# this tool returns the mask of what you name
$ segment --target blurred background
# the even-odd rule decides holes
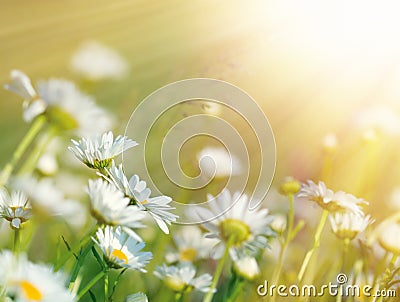
[[[277,151],[277,168],[272,190],[266,205],[273,209],[283,210],[274,189],[288,174],[300,180],[313,179],[324,179],[332,189],[346,191],[371,201],[370,211],[379,219],[400,206],[399,152],[400,122],[400,20],[397,15],[400,7],[397,1],[266,1],[182,1],[90,0],[86,1],[14,0],[0,0],[0,83],[7,83],[11,69],[20,69],[28,74],[33,82],[51,77],[61,77],[75,81],[80,88],[95,97],[98,103],[115,114],[115,133],[122,133],[132,111],[147,95],[166,84],[179,80],[196,77],[209,77],[227,81],[243,89],[255,99],[268,118],[275,136]],[[124,76],[114,79],[87,79],[73,68],[73,56],[86,43],[97,43],[114,50],[125,60],[126,68]],[[20,139],[29,127],[21,119],[22,107],[20,98],[4,90],[0,90],[1,165],[7,162]],[[187,154],[196,157],[188,146]]]

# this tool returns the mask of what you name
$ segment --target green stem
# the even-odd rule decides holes
[[[286,237],[283,244],[279,255],[278,264],[274,271],[272,280],[272,284],[277,284],[279,280],[281,272],[283,266],[283,262],[285,257],[286,251],[290,242],[293,238],[292,234],[294,222],[294,198],[293,194],[289,194],[288,196],[289,202],[288,225],[286,232]],[[275,299],[275,295],[272,299],[273,302]]]
[[[205,296],[203,300],[203,302],[211,302],[220,277],[222,273],[225,262],[227,259],[229,255],[229,250],[233,243],[235,238],[233,235],[232,237],[230,237],[226,245],[225,251],[222,257],[219,261],[215,273],[214,271],[214,276],[209,290]]]
[[[242,290],[246,282],[244,280],[240,280],[237,282],[235,282],[234,290],[232,291],[226,301],[227,302],[234,302],[239,294]]]
[[[15,255],[18,255],[20,250],[20,230],[18,229],[14,229],[14,241],[13,250]]]
[[[175,302],[182,302],[184,297],[183,292],[177,292],[175,295]]]
[[[92,240],[90,241],[89,241],[83,250],[78,257],[78,259],[75,263],[73,270],[71,274],[69,285],[69,289],[71,289],[73,288],[80,269],[83,265],[83,263],[87,255],[91,249],[94,243]]]
[[[19,168],[18,173],[22,175],[25,174],[32,172],[35,168],[37,163],[47,147],[55,136],[57,132],[56,128],[54,127],[52,128],[51,128],[39,138],[39,140],[35,146],[33,150],[29,155],[27,159],[23,162],[22,166]]]
[[[6,164],[2,171],[0,175],[0,187],[4,186],[7,182],[15,167],[19,161],[26,151],[29,146],[45,124],[46,120],[44,116],[38,116],[34,121],[31,126],[31,127],[21,141],[14,152],[11,161]]]
[[[80,291],[79,292],[77,295],[77,300],[78,300],[84,296],[106,273],[106,271],[102,270]]]
[[[109,301],[109,296],[108,292],[109,286],[109,272],[107,269],[104,276],[104,301]]]
[[[314,242],[312,247],[307,253],[304,259],[300,270],[297,278],[299,283],[301,282],[307,269],[311,259],[314,253],[318,248],[320,244],[320,241],[322,233],[324,227],[329,213],[327,210],[323,210],[323,212],[319,223],[316,230],[314,237]]]

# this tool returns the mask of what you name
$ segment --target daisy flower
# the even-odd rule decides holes
[[[267,238],[274,235],[270,225],[274,218],[268,215],[268,209],[263,209],[250,211],[248,207],[249,204],[247,195],[241,195],[240,191],[232,195],[228,190],[223,190],[220,195],[215,198],[211,195],[208,195],[208,202],[211,208],[210,210],[205,208],[197,208],[196,211],[199,217],[204,221],[203,225],[209,232],[205,237],[218,239],[219,243],[214,248],[213,253],[213,257],[217,259],[221,257],[225,249],[225,246],[229,241],[232,247],[245,247],[251,250],[256,250],[266,247],[268,242]]]
[[[396,254],[400,253],[400,242],[399,238],[400,228],[400,224],[396,222],[392,222],[392,223],[385,225],[380,231],[378,238],[379,243],[385,250],[393,253]]]
[[[244,252],[234,249],[232,249],[230,253],[231,257],[233,261],[233,268],[236,274],[237,274],[243,278],[250,281],[254,280],[260,274],[260,270],[257,262],[255,258],[249,255],[248,255]]]
[[[195,278],[196,273],[196,269],[192,264],[188,262],[183,262],[185,263],[180,263],[176,266],[168,266],[164,264],[162,266],[158,266],[154,272],[154,275],[161,279],[165,282],[168,287],[177,292],[189,291],[194,288],[200,291],[204,292],[208,292],[212,281],[212,277],[208,274],[204,274],[199,276]]]
[[[11,79],[10,83],[5,85],[4,88],[24,98],[23,109],[24,109],[23,116],[24,120],[28,122],[38,115],[44,113],[47,107],[45,102],[38,96],[36,91],[32,85],[29,77],[24,73],[18,70],[12,70],[10,75]]]
[[[117,79],[125,75],[127,71],[127,63],[117,52],[95,41],[90,41],[85,43],[76,51],[71,60],[71,66],[73,70],[81,74],[85,77],[91,80],[99,80],[108,78]]]
[[[4,218],[6,220],[10,222],[11,228],[15,229],[19,229],[21,226],[21,224],[27,221],[31,218],[32,211],[31,206],[26,195],[22,192],[16,191],[12,191],[11,195],[4,189],[0,189],[0,218]]]
[[[24,107],[24,117],[25,121],[30,122],[37,116],[44,113],[49,121],[63,130],[74,130],[80,135],[91,135],[103,132],[111,127],[111,120],[109,115],[101,108],[96,105],[93,98],[81,92],[72,82],[61,79],[50,79],[46,81],[38,81],[36,91],[31,84],[29,77],[19,71],[11,71],[12,82],[5,88],[25,98]]]
[[[74,297],[64,286],[67,277],[60,273],[54,273],[52,268],[48,266],[38,264],[34,264],[28,261],[25,254],[20,254],[18,258],[9,251],[3,251],[0,255],[0,287],[3,287],[7,297],[13,297],[12,301],[23,302],[30,302],[34,301],[43,302],[51,302],[55,301],[62,302],[69,302],[76,301]]]
[[[212,247],[217,243],[216,239],[212,240],[204,237],[201,231],[198,227],[192,226],[184,226],[179,233],[174,235],[173,238],[177,251],[173,252],[167,253],[166,258],[167,262],[171,263],[178,262],[185,262],[183,261],[195,262],[196,260],[205,259],[209,258]]]
[[[297,196],[299,198],[303,198],[316,203],[322,208],[330,212],[347,211],[351,211],[358,214],[363,215],[362,206],[368,204],[367,202],[350,194],[346,193],[342,191],[334,192],[330,189],[327,188],[325,184],[321,181],[317,184],[310,180],[308,180],[307,183],[303,184],[302,187]]]
[[[90,168],[101,169],[108,167],[116,156],[133,147],[139,145],[128,137],[119,135],[114,139],[113,133],[110,131],[100,135],[88,138],[83,138],[78,141],[72,140],[73,146],[68,148],[78,159]]]
[[[200,166],[201,170],[205,172],[206,176],[213,177],[215,172],[215,177],[228,177],[233,175],[237,175],[241,173],[242,167],[241,163],[237,156],[231,154],[223,148],[210,147],[206,147],[199,152],[197,156]]]
[[[134,269],[142,272],[146,272],[145,267],[152,257],[152,252],[141,252],[145,245],[145,242],[139,242],[132,238],[119,227],[115,229],[107,225],[103,231],[100,227],[96,233],[97,240],[93,238],[95,242],[101,249],[109,266],[117,269],[122,268]]]
[[[124,173],[122,165],[117,166],[113,165],[111,169],[107,170],[109,176],[104,178],[109,179],[111,183],[112,183],[137,205],[140,209],[147,211],[154,219],[160,228],[164,233],[169,234],[168,224],[169,225],[177,220],[178,216],[170,212],[176,208],[169,206],[172,200],[169,196],[164,196],[150,197],[152,191],[147,186],[146,182],[139,179],[138,175],[133,175],[129,180]]]
[[[130,200],[124,196],[125,195],[114,186],[101,179],[97,179],[96,181],[90,180],[88,185],[87,192],[90,197],[90,208],[92,216],[96,218],[99,224],[102,224],[114,226],[122,226],[127,233],[141,242],[141,238],[131,229],[144,227],[140,221],[140,220],[144,218],[144,213],[140,208],[134,205],[130,205]]]
[[[348,239],[352,240],[356,237],[358,233],[363,232],[372,221],[369,215],[365,216],[357,213],[351,212],[337,212],[330,215],[329,216],[330,223],[332,231],[338,238],[343,239]]]
[[[27,194],[34,208],[38,213],[50,216],[62,217],[69,225],[76,227],[80,227],[85,223],[86,217],[86,212],[83,206],[80,202],[66,198],[63,192],[58,188],[57,188],[53,179],[47,178],[38,179],[28,176],[24,176],[13,180],[12,184],[14,187],[23,191]]]

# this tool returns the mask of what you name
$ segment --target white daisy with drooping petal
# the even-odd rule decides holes
[[[138,145],[137,142],[134,141],[125,136],[118,135],[114,140],[114,134],[110,131],[100,135],[88,138],[83,138],[78,141],[72,140],[73,146],[68,148],[78,159],[91,168],[102,169],[110,166],[114,158],[118,155],[129,149]]]
[[[357,213],[351,212],[337,212],[329,215],[330,224],[333,232],[338,238],[343,239],[348,239],[352,240],[356,237],[358,233],[363,232],[372,221],[370,215],[365,216]]]
[[[66,276],[59,272],[55,273],[51,267],[45,265],[35,264],[28,261],[25,254],[21,254],[17,257],[10,251],[3,251],[0,255],[0,287],[3,287],[7,297],[13,297],[13,301],[22,302],[31,302],[35,301],[40,302],[52,302],[56,301],[61,302],[69,302],[76,301],[75,297],[64,287],[66,280]]]
[[[18,191],[13,191],[10,195],[4,188],[0,190],[0,218],[7,220],[10,224],[11,228],[16,229],[20,229],[22,223],[26,222],[31,218],[32,214],[32,209],[27,197],[25,193]]]
[[[200,291],[205,292],[209,292],[212,279],[211,275],[205,274],[195,277],[196,273],[196,269],[190,262],[179,263],[179,264],[175,266],[168,266],[164,263],[162,266],[158,266],[154,272],[154,275],[161,279],[165,282],[168,287],[177,292],[189,291],[194,288]]]
[[[145,245],[143,241],[140,242],[134,239],[124,232],[121,227],[114,228],[107,225],[103,231],[100,227],[96,233],[97,240],[93,238],[93,239],[102,251],[109,265],[114,268],[125,268],[138,270],[143,272],[147,272],[144,268],[152,258],[152,252],[141,252]]]
[[[131,229],[145,227],[141,222],[145,215],[141,209],[135,205],[130,205],[130,199],[124,196],[124,194],[111,184],[101,179],[95,180],[97,181],[89,180],[87,191],[90,197],[90,208],[92,216],[95,217],[100,224],[115,226],[122,226],[127,233],[142,242],[141,238]]]
[[[195,226],[183,226],[180,232],[173,236],[174,242],[177,250],[166,254],[166,259],[169,263],[189,261],[190,262],[194,262],[201,259],[206,259],[210,257],[211,251],[213,246],[218,243],[217,239],[204,238],[203,234],[199,228]]]
[[[256,260],[253,256],[249,255],[244,251],[235,249],[231,249],[230,252],[231,258],[233,261],[233,268],[236,273],[237,274],[243,278],[244,278],[250,281],[255,279],[260,274],[260,270],[258,264]]]
[[[330,212],[347,211],[351,211],[358,214],[362,215],[363,213],[362,206],[369,204],[364,200],[342,191],[335,192],[327,188],[324,182],[321,181],[316,184],[312,181],[308,179],[307,183],[303,184],[302,187],[297,196],[299,198],[303,198],[317,203],[320,207],[329,211]]]
[[[81,227],[85,222],[87,213],[83,205],[79,202],[65,197],[64,193],[57,187],[53,179],[48,178],[37,179],[33,177],[26,176],[22,177],[16,178],[11,182],[13,186],[25,192],[28,196],[35,209],[41,214],[63,218],[69,225],[76,227]]]
[[[208,195],[208,202],[211,209],[201,208],[196,208],[197,215],[204,221],[203,225],[209,232],[206,237],[219,239],[219,243],[214,248],[213,253],[213,257],[217,259],[221,257],[225,249],[225,245],[230,242],[231,247],[246,247],[252,250],[264,248],[268,245],[268,237],[275,235],[270,226],[274,218],[268,215],[269,209],[249,210],[249,206],[248,197],[238,192],[232,195],[228,190],[223,190],[215,199],[212,195]]]
[[[147,211],[154,219],[164,233],[169,234],[168,224],[169,225],[177,220],[178,216],[170,212],[175,209],[168,204],[173,200],[169,197],[165,196],[150,197],[152,191],[147,186],[146,182],[139,179],[138,175],[133,175],[129,180],[124,173],[122,165],[117,166],[113,165],[108,171],[108,176],[104,177],[108,179],[120,190],[128,197],[133,200],[136,205],[140,208]]]
[[[73,56],[71,62],[71,66],[73,70],[81,74],[85,77],[91,80],[98,80],[110,78],[113,79],[117,79],[125,76],[128,69],[127,62],[114,50],[95,41],[90,41],[83,44],[76,52]]]
[[[37,116],[45,112],[47,106],[45,102],[38,96],[36,91],[32,85],[29,77],[24,73],[18,70],[12,70],[10,75],[11,79],[10,83],[5,85],[4,88],[24,98],[23,109],[24,109],[23,116],[24,120],[28,122],[32,120]]]

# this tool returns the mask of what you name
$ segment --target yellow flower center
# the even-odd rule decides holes
[[[165,279],[165,282],[168,287],[174,291],[179,292],[183,291],[185,288],[186,284],[181,280],[175,277],[169,277]]]
[[[120,250],[116,249],[115,248],[112,252],[111,256],[112,256],[118,259],[123,261],[126,265],[128,262],[128,258],[125,253]]]
[[[110,159],[105,159],[101,160],[97,159],[94,160],[93,164],[87,161],[85,161],[85,163],[89,168],[98,169],[102,169],[110,166],[112,162],[113,158],[108,158]]]
[[[50,122],[59,127],[60,129],[65,130],[70,130],[78,128],[78,122],[71,114],[67,112],[62,108],[55,106],[50,106],[49,108],[48,106],[46,113]]]
[[[250,235],[250,228],[243,221],[236,219],[226,219],[220,223],[219,227],[221,235],[224,241],[228,242],[230,239],[232,243],[234,245],[239,245],[248,239]]]
[[[188,261],[193,262],[195,260],[196,254],[197,253],[195,249],[191,248],[187,248],[180,251],[180,257],[181,261]]]
[[[21,281],[20,284],[22,290],[25,296],[28,300],[34,301],[38,301],[42,300],[43,295],[42,294],[37,287],[36,287],[31,283],[27,281]]]
[[[148,200],[144,200],[140,202],[142,205],[147,204],[150,202]]]

